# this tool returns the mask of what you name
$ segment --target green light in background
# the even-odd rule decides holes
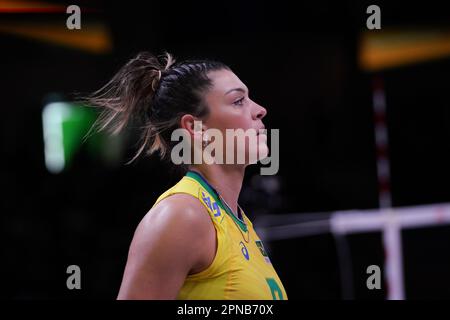
[[[45,163],[48,170],[53,173],[59,173],[67,167],[74,155],[80,147],[83,142],[84,136],[95,121],[96,115],[94,111],[82,106],[65,102],[52,102],[44,107],[42,115],[45,156]]]

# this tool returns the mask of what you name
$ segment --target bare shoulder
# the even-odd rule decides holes
[[[143,218],[136,229],[133,240],[132,247],[147,251],[155,245],[164,247],[166,252],[170,250],[179,251],[189,251],[198,253],[201,257],[196,257],[196,254],[191,254],[192,264],[196,265],[199,259],[202,260],[206,242],[214,240],[215,234],[214,227],[207,211],[198,199],[186,194],[175,194],[163,200],[151,209]]]
[[[178,228],[185,228],[186,226],[200,228],[204,227],[206,223],[210,223],[210,219],[208,213],[205,208],[198,199],[186,194],[176,194],[164,199],[160,202],[147,213],[142,220],[137,230],[142,231],[149,229],[153,230],[157,227],[166,227],[168,226]]]
[[[136,230],[129,250],[127,263],[118,298],[123,299],[140,298],[157,298],[170,299],[175,298],[187,275],[203,269],[211,262],[214,253],[215,237],[214,227],[207,211],[197,199],[189,195],[177,194],[164,199],[149,211],[140,222]]]

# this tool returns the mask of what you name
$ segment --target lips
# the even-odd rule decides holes
[[[263,130],[267,129],[264,127],[266,126],[264,126],[260,127],[257,131],[257,136],[259,136],[261,134],[266,135]]]
[[[258,136],[258,141],[261,143],[262,142],[266,143],[267,141],[267,134],[264,132],[259,132],[258,130],[257,138]]]

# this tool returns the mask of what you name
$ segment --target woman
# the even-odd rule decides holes
[[[261,241],[255,232],[251,223],[238,204],[245,168],[250,162],[238,164],[204,163],[185,165],[186,175],[174,186],[161,195],[137,227],[130,248],[118,299],[287,299],[286,292],[265,251]],[[264,129],[263,119],[267,111],[249,98],[247,88],[229,67],[220,62],[205,60],[189,60],[177,64],[167,52],[163,58],[144,52],[128,62],[106,85],[90,97],[90,104],[104,108],[97,124],[100,130],[108,128],[114,133],[120,132],[132,119],[142,120],[142,143],[134,159],[143,152],[149,154],[158,152],[162,158],[168,158],[176,142],[171,140],[172,131],[182,128],[189,136],[193,150],[198,140],[203,149],[212,141],[206,134],[209,129],[215,129],[226,135],[226,129]],[[244,151],[247,155],[256,150],[262,154],[267,153],[266,135],[258,135],[256,145],[245,146]],[[196,122],[201,120],[201,128],[194,129]],[[231,152],[240,152],[237,146]]]

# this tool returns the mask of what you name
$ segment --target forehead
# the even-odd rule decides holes
[[[220,93],[224,94],[228,91],[232,89],[238,88],[242,88],[246,89],[245,84],[230,70],[223,69],[219,70],[213,71],[208,74],[209,78],[213,81],[213,86],[209,92],[213,91],[216,93]]]

